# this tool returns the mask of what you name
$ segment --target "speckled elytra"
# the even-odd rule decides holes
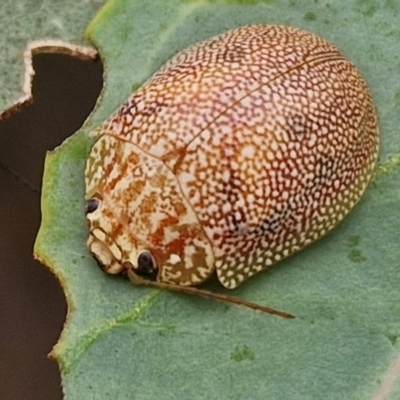
[[[239,28],[197,44],[177,54],[126,100],[124,104],[91,135],[98,138],[88,158],[85,174],[88,225],[91,230],[87,245],[107,273],[117,274],[127,270],[133,280],[149,279],[163,284],[189,286],[200,284],[216,271],[219,281],[227,288],[235,288],[248,278],[298,251],[322,237],[340,222],[360,199],[370,179],[378,154],[379,136],[376,115],[368,88],[354,65],[333,45],[311,33],[285,26],[254,25]]]

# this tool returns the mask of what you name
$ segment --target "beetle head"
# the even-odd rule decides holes
[[[89,250],[106,272],[112,274],[122,273],[128,269],[140,276],[166,283],[181,285],[192,285],[200,283],[210,276],[214,268],[214,259],[212,247],[201,226],[194,211],[182,193],[178,182],[172,171],[160,160],[143,151],[134,144],[106,134],[100,137],[93,147],[87,162],[85,173],[86,193],[86,216],[90,232],[87,244]]]

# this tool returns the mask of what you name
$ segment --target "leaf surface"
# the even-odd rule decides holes
[[[47,157],[42,198],[42,223],[35,246],[36,255],[56,273],[63,285],[69,304],[69,315],[63,334],[53,353],[61,368],[66,399],[173,399],[177,398],[210,399],[400,399],[398,360],[400,356],[400,184],[400,73],[399,32],[400,2],[350,1],[339,4],[326,1],[276,1],[114,0],[107,3],[87,28],[87,36],[101,54],[105,68],[105,87],[97,107],[83,128]],[[344,222],[325,238],[275,267],[258,275],[233,292],[235,296],[290,312],[297,317],[293,320],[286,320],[244,308],[180,294],[133,286],[125,280],[107,276],[98,269],[86,249],[83,170],[92,142],[88,137],[90,130],[106,118],[145,80],[175,53],[193,43],[238,26],[252,23],[286,24],[313,31],[336,45],[358,66],[370,87],[379,113],[382,139],[379,166],[372,182],[361,202]],[[213,282],[211,288],[225,292]]]
[[[89,44],[84,39],[82,32],[85,28],[94,14],[104,2],[104,0],[68,0],[68,6],[65,6],[65,1],[61,0],[2,0],[0,10],[1,31],[0,38],[0,67],[1,73],[0,110],[5,110],[17,101],[25,102],[30,97],[29,77],[25,74],[30,71],[24,68],[23,57],[27,58],[28,54],[23,54],[25,49],[30,42],[45,41],[49,39],[69,42],[79,45]]]

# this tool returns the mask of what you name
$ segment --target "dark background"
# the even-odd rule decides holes
[[[33,246],[40,223],[40,193],[45,153],[60,144],[66,138],[78,130],[93,108],[102,87],[102,66],[100,62],[87,62],[65,55],[41,54],[34,57],[33,103],[24,107],[0,123],[0,399],[15,400],[62,399],[60,375],[56,362],[48,359],[47,355],[59,338],[66,315],[66,302],[59,283],[49,270],[32,259]]]

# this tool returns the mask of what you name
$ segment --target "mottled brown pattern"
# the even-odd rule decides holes
[[[204,280],[216,269],[220,281],[225,287],[234,288],[247,278],[287,257],[323,236],[340,222],[358,201],[369,181],[377,158],[379,139],[377,120],[369,91],[357,70],[334,46],[313,34],[290,27],[258,25],[240,28],[195,45],[176,55],[137,91],[95,132],[93,136],[114,137],[101,151],[94,150],[88,162],[86,174],[87,198],[99,193],[105,199],[100,208],[113,207],[113,219],[123,210],[129,215],[124,240],[111,229],[112,221],[104,222],[104,230],[125,253],[137,257],[141,249],[150,250],[158,265],[158,281],[192,286]],[[106,214],[100,210],[87,217],[93,221],[104,218]],[[126,162],[130,151],[136,160]]]

